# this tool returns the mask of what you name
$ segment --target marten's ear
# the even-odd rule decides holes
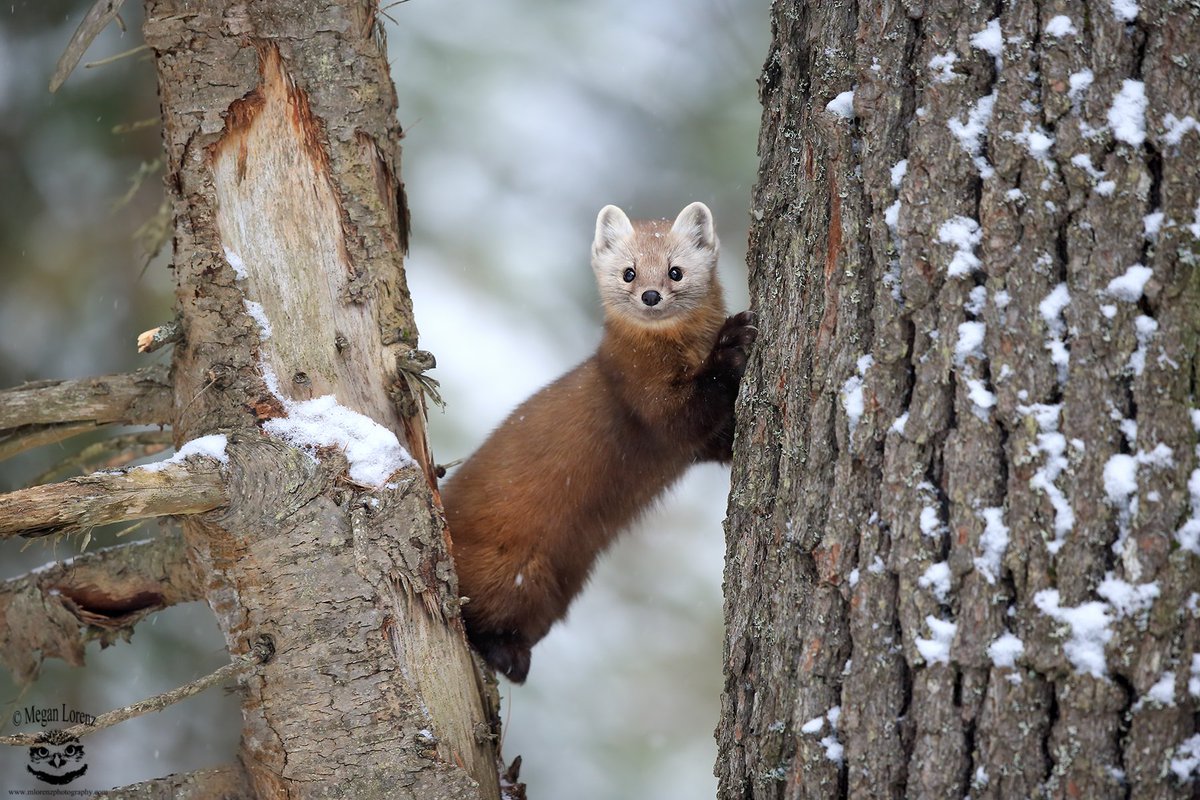
[[[716,249],[717,243],[712,214],[709,208],[701,202],[693,202],[682,210],[676,219],[672,227],[672,232],[688,243],[702,249]]]
[[[633,233],[633,227],[627,215],[619,208],[613,205],[606,205],[599,213],[597,218],[595,236],[592,248],[593,254],[602,252],[610,248],[620,240],[629,236]]]

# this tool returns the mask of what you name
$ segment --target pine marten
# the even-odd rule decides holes
[[[709,208],[697,201],[685,207],[672,224],[665,220],[631,222],[622,210],[609,204],[598,213],[591,258],[605,314],[603,339],[594,355],[519,406],[445,484],[442,492],[461,592],[471,600],[462,609],[469,640],[489,664],[518,684],[526,680],[533,647],[566,612],[602,550],[694,462],[730,460],[734,428],[734,403],[750,346],[758,334],[751,311],[727,318],[717,272],[718,242]]]

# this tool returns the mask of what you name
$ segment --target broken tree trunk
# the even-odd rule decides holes
[[[273,642],[274,657],[244,680],[241,762],[257,796],[498,798],[494,739],[476,672],[458,624],[456,587],[432,480],[421,415],[423,402],[400,369],[417,340],[401,265],[407,233],[394,94],[374,2],[260,3],[150,0],[144,30],[158,68],[175,228],[174,266],[181,332],[173,363],[176,445],[215,431],[228,435],[228,506],[184,521],[184,531],[232,655],[242,655],[264,635]],[[348,425],[341,435],[303,453],[279,433],[302,417],[326,432]],[[411,457],[393,446],[382,472],[355,472],[384,429],[395,432]]]

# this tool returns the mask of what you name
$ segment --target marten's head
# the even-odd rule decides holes
[[[683,209],[672,224],[665,220],[631,222],[622,210],[612,205],[605,206],[598,215],[592,251],[592,262],[601,298],[607,313],[651,325],[669,321],[675,322],[708,302],[715,284],[719,246],[710,209],[701,202],[694,202]]]

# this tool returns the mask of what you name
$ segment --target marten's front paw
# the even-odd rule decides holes
[[[713,366],[740,378],[746,367],[748,350],[755,342],[758,332],[756,325],[756,315],[750,311],[744,311],[727,319],[721,329],[710,357]]]
[[[531,648],[523,636],[516,634],[478,634],[470,635],[471,642],[490,667],[503,674],[511,681],[519,684],[525,681],[530,667],[531,659]]]

